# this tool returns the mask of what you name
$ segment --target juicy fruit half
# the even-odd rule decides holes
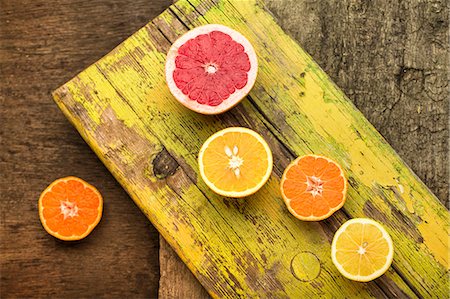
[[[102,215],[103,201],[101,195],[96,188],[81,179],[74,177],[67,177],[56,180],[43,191],[39,199],[39,215],[43,226],[48,233],[61,240],[79,240],[87,236],[95,227],[99,222]]]
[[[347,182],[340,166],[335,162],[323,156],[311,155],[307,155],[298,158],[287,167],[284,173],[280,184],[282,196],[290,212],[299,219],[307,221],[315,221],[322,220],[331,216],[334,212],[342,207],[345,201],[345,197],[347,188]]]
[[[272,169],[273,163],[271,150],[263,138],[257,133],[249,129],[240,127],[232,127],[220,131],[212,135],[203,145],[199,153],[199,167],[201,176],[207,185],[215,192],[222,196],[238,198],[248,196],[256,192],[263,186],[270,176]]]
[[[339,228],[334,237],[332,244],[332,258],[333,262],[340,272],[346,277],[352,280],[364,282],[370,281],[380,276],[385,273],[392,263],[394,250],[391,238],[387,232],[378,222],[365,218],[358,218],[347,221]]]
[[[179,102],[190,109],[203,114],[217,114],[227,111],[236,105],[246,96],[253,86],[256,79],[258,65],[255,52],[249,41],[240,33],[226,26],[214,24],[210,24],[193,29],[186,33],[173,43],[167,55],[165,69],[166,80],[171,92]]]

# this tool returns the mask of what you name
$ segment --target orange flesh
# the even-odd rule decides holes
[[[295,212],[295,216],[301,219],[308,220],[307,218],[314,220],[322,219],[326,218],[342,206],[345,199],[346,185],[345,178],[341,169],[336,163],[324,157],[309,155],[300,158],[290,165],[286,170],[282,180],[281,186],[283,197],[290,208]]]
[[[251,189],[258,185],[264,177],[267,171],[269,161],[267,152],[263,145],[253,136],[249,134],[240,132],[228,132],[223,135],[218,137],[211,142],[205,151],[203,158],[204,172],[209,181],[214,184],[217,188],[226,192],[239,192]],[[237,176],[234,168],[232,168],[233,164],[230,160],[233,160],[239,167],[239,173]]]
[[[346,230],[341,234],[337,240],[336,245],[337,250],[336,255],[336,259],[343,268],[350,274],[354,275],[367,276],[382,268],[386,264],[389,251],[389,245],[387,241],[383,236],[380,230],[375,226],[371,224],[365,224],[355,223],[348,226]]]
[[[39,203],[39,210],[42,224],[49,233],[60,239],[80,239],[88,235],[99,221],[102,213],[102,199],[100,193],[93,187],[80,179],[72,177],[58,180],[53,183],[42,193]]]

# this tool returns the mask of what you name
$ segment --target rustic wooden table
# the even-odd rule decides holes
[[[52,102],[50,92],[102,56],[169,5],[171,1],[55,1],[0,1],[0,48],[1,150],[0,154],[1,192],[1,297],[156,297],[158,293],[165,298],[204,297],[205,293],[165,243],[161,241],[159,264],[157,256],[159,248],[158,233],[136,207]],[[268,0],[267,5],[279,19],[282,27],[294,36],[350,98],[442,202],[448,205],[448,110],[446,73],[448,69],[448,12],[443,1],[424,2],[412,1],[400,4],[383,1],[375,5],[360,1],[320,1]],[[51,180],[67,175],[80,176],[98,187],[106,199],[104,219],[92,235],[84,241],[73,244],[62,243],[45,234],[39,223],[37,211],[37,197]]]

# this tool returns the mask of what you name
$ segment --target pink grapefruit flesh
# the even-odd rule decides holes
[[[236,105],[246,96],[253,86],[257,75],[257,60],[255,52],[249,41],[240,33],[226,26],[215,24],[210,24],[193,29],[186,33],[173,43],[167,55],[165,70],[167,83],[171,92],[179,102],[190,109],[203,114],[217,114],[227,111]]]

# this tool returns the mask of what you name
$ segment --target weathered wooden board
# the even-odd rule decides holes
[[[163,299],[190,299],[188,298],[197,299],[203,299],[210,298],[205,289],[201,286],[197,280],[186,266],[180,259],[164,238],[160,237],[160,253],[159,257],[160,265],[160,276],[158,292],[158,298]]]
[[[379,134],[303,50],[281,30],[259,1],[188,1],[178,2],[99,61],[53,93],[57,104],[100,158],[213,297],[290,297],[297,298],[315,295],[330,297],[338,294],[345,297],[390,297],[395,296],[444,297],[448,290],[448,212],[401,160]],[[171,42],[188,29],[204,23],[222,23],[238,30],[249,38],[258,54],[260,66],[257,82],[247,101],[222,116],[202,116],[186,110],[172,98],[164,81],[163,70],[165,55]],[[199,178],[196,163],[197,153],[203,141],[215,131],[231,125],[251,126],[265,137],[274,152],[274,173],[262,191],[244,200],[229,200],[213,194]],[[279,178],[284,168],[295,156],[311,152],[328,155],[341,163],[348,174],[350,185],[348,200],[343,209],[330,219],[319,223],[304,223],[293,218],[285,208],[278,191]],[[393,266],[387,274],[373,282],[364,284],[352,282],[342,277],[333,266],[330,257],[330,242],[334,231],[347,217],[372,217],[385,224],[395,242],[396,250]],[[302,262],[312,256],[310,263],[302,266]]]

